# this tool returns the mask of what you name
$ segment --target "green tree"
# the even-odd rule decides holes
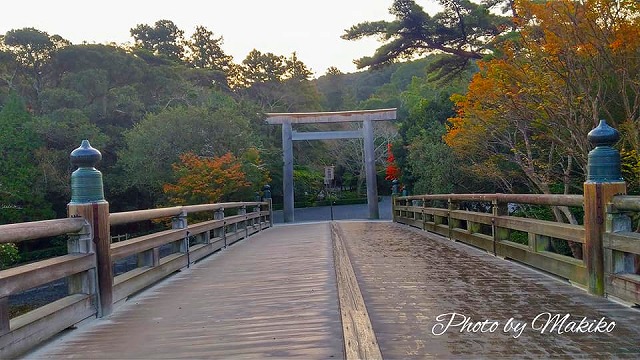
[[[51,206],[45,199],[45,185],[35,159],[35,152],[42,145],[32,128],[32,118],[21,99],[15,95],[11,95],[0,112],[0,175],[0,224],[40,220],[53,217]]]
[[[329,67],[325,75],[327,80],[329,84],[329,91],[325,95],[325,106],[327,110],[332,111],[337,111],[343,109],[344,97],[344,74],[336,67]]]
[[[242,62],[239,72],[237,82],[243,86],[248,87],[255,83],[262,83],[277,82],[281,81],[286,71],[285,60],[283,56],[278,56],[272,53],[263,53],[255,49],[253,49]]]
[[[0,50],[4,50],[5,56],[8,54],[12,57],[15,63],[15,69],[9,85],[13,90],[29,96],[31,105],[37,104],[38,98],[45,85],[45,80],[48,73],[47,68],[54,53],[58,50],[66,46],[70,45],[70,42],[57,35],[50,36],[48,33],[32,28],[9,30],[4,37]],[[22,76],[24,82],[21,87],[15,76]]]
[[[312,75],[312,73],[303,62],[298,59],[296,52],[293,52],[290,58],[285,59],[285,73],[283,77],[285,80],[302,81],[306,81],[310,79]]]
[[[139,24],[134,28],[130,29],[130,33],[134,40],[136,46],[158,56],[163,57],[171,61],[180,62],[184,59],[184,31],[180,29],[170,20],[157,20],[153,26],[145,24]]]
[[[221,37],[216,38],[212,32],[203,26],[197,26],[191,38],[187,43],[189,51],[188,60],[191,65],[197,68],[203,68],[221,71],[228,73],[232,64],[232,56],[228,55],[222,50],[223,38]]]
[[[439,0],[443,10],[432,17],[412,0],[395,0],[389,12],[397,19],[393,21],[368,21],[352,26],[341,38],[348,40],[356,40],[373,36],[377,37],[385,43],[375,51],[374,56],[365,56],[355,61],[358,68],[375,67],[389,64],[401,59],[410,59],[417,55],[433,53],[444,53],[454,56],[442,59],[437,65],[448,69],[464,67],[471,60],[480,59],[491,51],[496,40],[511,28],[512,22],[510,17],[501,16],[491,11],[491,8],[505,1],[487,1],[483,3],[476,3],[469,0]]]
[[[162,184],[170,182],[172,174],[171,164],[179,162],[179,154],[191,152],[198,156],[211,157],[220,156],[226,153],[240,154],[246,149],[260,144],[251,128],[252,119],[248,117],[230,97],[219,95],[206,106],[172,107],[155,114],[149,114],[132,129],[125,132],[125,148],[121,150],[119,163],[123,172],[120,189],[123,192],[133,187],[144,194],[151,195],[148,199],[155,201],[155,197],[160,195]],[[151,204],[137,204],[142,206]]]

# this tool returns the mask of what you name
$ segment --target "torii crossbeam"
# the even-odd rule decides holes
[[[364,138],[365,165],[367,189],[367,199],[370,219],[378,219],[379,217],[376,173],[375,168],[374,138],[372,121],[396,120],[396,108],[371,110],[332,112],[295,113],[267,113],[266,123],[273,125],[282,125],[283,167],[284,222],[294,222],[293,155],[293,141],[302,140],[320,140],[354,138]],[[343,123],[348,122],[362,122],[362,130],[350,131],[299,132],[292,130],[292,124]]]

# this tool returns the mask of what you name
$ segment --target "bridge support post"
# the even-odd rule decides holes
[[[109,315],[112,311],[113,299],[113,275],[111,259],[111,248],[109,216],[109,204],[104,198],[102,175],[99,171],[95,169],[95,165],[101,160],[101,152],[91,147],[87,140],[83,140],[81,146],[74,150],[70,156],[72,164],[79,167],[71,175],[71,200],[68,206],[68,217],[83,217],[89,224],[96,255],[96,259],[98,306],[98,317]]]
[[[173,248],[175,252],[185,253],[187,256],[187,267],[191,266],[190,265],[189,250],[189,234],[188,230],[184,239],[178,242],[174,243]],[[172,229],[187,229],[188,225],[187,213],[183,211],[177,216],[172,219]]]
[[[244,219],[241,224],[241,229],[245,230],[244,231],[243,239],[244,238],[245,240],[248,236],[248,229],[247,218],[246,213],[247,215],[247,210],[245,205],[244,205],[240,207],[239,211],[239,215],[243,215],[244,217]]]
[[[92,228],[88,221],[78,234],[70,234],[67,243],[67,250],[69,254],[82,254],[95,253],[95,246],[92,240]],[[92,270],[70,276],[68,280],[68,286],[69,294],[73,294],[80,293],[96,295],[96,269],[90,269]]]
[[[223,244],[225,248],[227,247],[226,238],[226,226],[224,221],[222,221],[222,225],[220,227],[213,230],[213,235],[215,239],[219,239],[223,240]],[[224,208],[220,208],[214,212],[214,220],[224,220]]]
[[[619,139],[619,132],[608,125],[601,119],[599,126],[588,133],[588,140],[595,148],[589,152],[587,167],[587,179],[584,185],[584,214],[585,233],[584,258],[588,274],[588,290],[591,294],[603,296],[605,293],[603,236],[606,226],[606,211],[607,205],[615,195],[626,194],[626,184],[622,178],[621,173],[620,156],[617,150],[612,147]]]

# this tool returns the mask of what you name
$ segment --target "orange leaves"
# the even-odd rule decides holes
[[[557,175],[566,172],[567,165],[584,169],[589,148],[585,139],[595,120],[604,116],[623,131],[623,144],[630,144],[632,148],[639,149],[640,101],[636,95],[640,92],[640,59],[637,55],[640,51],[640,3],[636,0],[566,0],[544,1],[517,0],[519,38],[504,43],[493,59],[479,62],[479,72],[473,77],[466,94],[451,97],[457,108],[457,115],[449,119],[448,129],[443,139],[456,153],[483,165],[511,163],[505,170],[517,168],[543,192],[544,183],[569,181]]]
[[[395,160],[395,158],[392,152],[392,147],[391,143],[387,143],[387,163],[385,180],[395,180],[400,178],[401,173],[399,168]]]
[[[162,189],[168,197],[169,202],[173,204],[188,204],[211,203],[219,202],[245,188],[251,185],[247,180],[245,174],[242,169],[243,165],[235,156],[229,153],[219,157],[209,158],[200,157],[191,152],[180,155],[180,162],[172,165],[178,179],[175,184],[165,184]]]

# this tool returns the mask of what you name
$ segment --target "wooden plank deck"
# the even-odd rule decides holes
[[[343,358],[343,342],[331,243],[330,223],[284,226],[265,230],[260,235],[246,239],[199,263],[133,298],[107,318],[94,321],[57,339],[36,352],[27,355],[28,358],[101,358],[118,359],[167,358],[292,358],[316,359]]]
[[[335,264],[332,254],[331,223],[323,223],[277,226],[232,246],[133,298],[107,318],[94,321],[68,333],[27,356],[31,358],[267,358],[331,359],[345,356],[340,304],[345,315],[367,313],[383,359],[425,358],[640,358],[640,311],[597,297],[534,270],[435,235],[390,222],[336,222],[341,240],[333,249],[346,248],[349,257],[337,254],[341,267],[353,268],[358,287],[367,311],[354,302],[352,312],[345,311],[338,299]],[[605,319],[616,324],[611,332],[562,333],[532,329],[534,317],[546,312],[563,316],[570,313],[570,321]],[[445,324],[448,318],[437,319],[448,312],[468,317],[473,324],[484,321],[499,323],[493,331],[460,331],[461,326],[453,326],[436,335],[438,324]],[[527,325],[521,333],[504,330],[509,318]]]
[[[406,226],[390,223],[342,222],[341,226],[349,254],[384,359],[432,358],[640,358],[640,309],[633,309],[606,299],[589,295],[584,291],[533,269],[489,255],[484,251]],[[609,323],[615,321],[616,325],[611,332],[590,332],[550,331],[551,325],[543,332],[531,328],[543,326],[546,315],[533,325],[534,317],[547,312],[561,315],[570,314],[570,321],[579,322],[584,316],[589,321],[604,319]],[[453,326],[445,330],[437,324],[446,325],[452,316],[445,316],[438,322],[437,316],[448,313],[457,313],[453,324],[460,324],[465,316],[473,323],[486,321],[497,322],[498,326],[491,332],[489,326],[473,331],[461,330],[462,326]],[[512,318],[527,325],[518,338],[514,331],[504,331],[507,321]]]

